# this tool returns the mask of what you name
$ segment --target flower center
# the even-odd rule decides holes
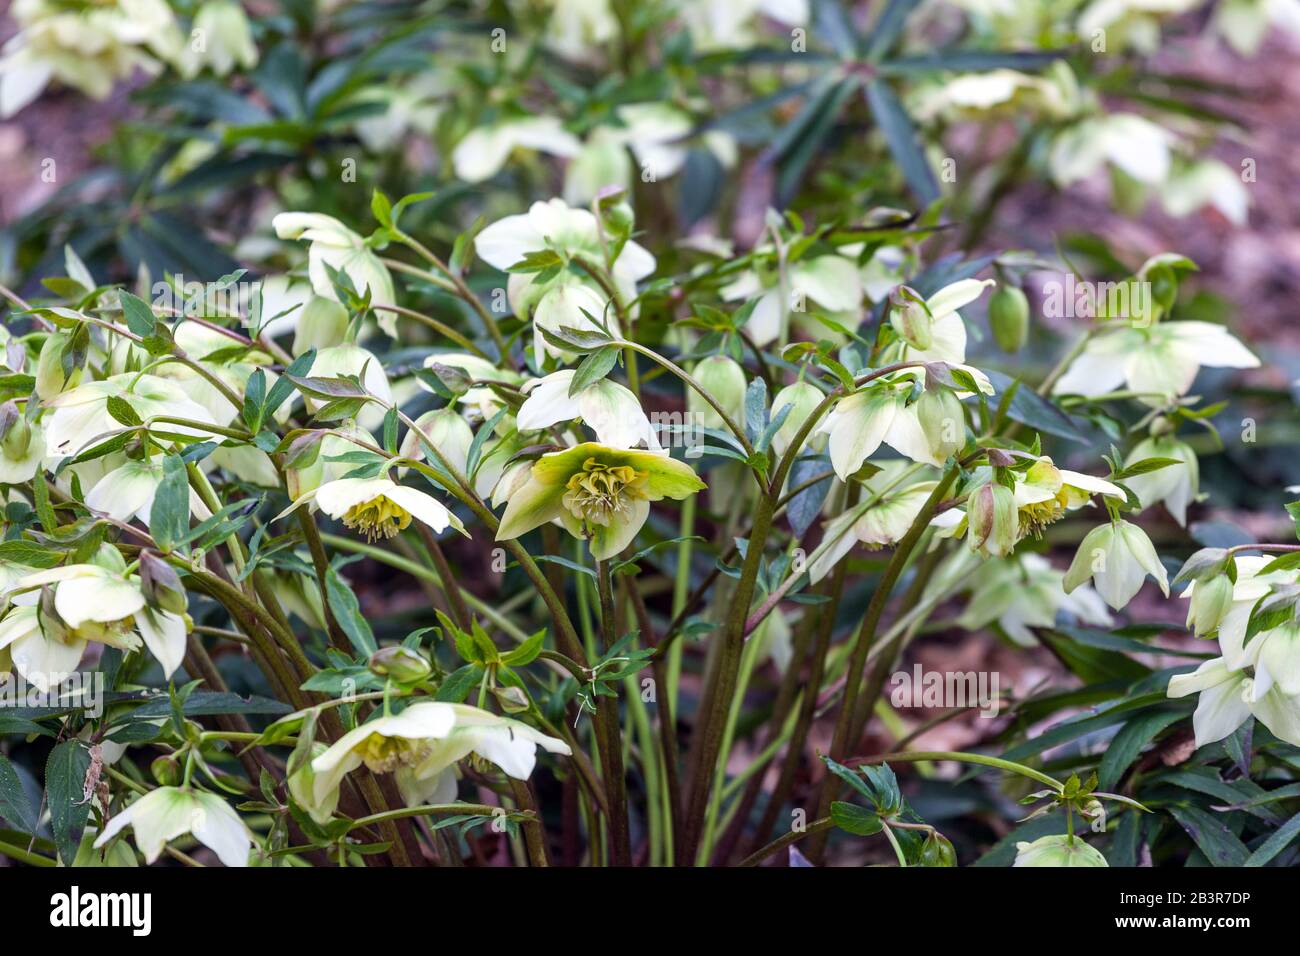
[[[373,734],[360,743],[355,750],[370,770],[377,773],[391,772],[403,767],[413,766],[430,753],[431,748],[427,741]]]
[[[77,628],[68,630],[64,639],[64,643],[70,643],[70,639],[90,641],[125,650],[135,650],[140,646],[140,640],[136,632],[134,615],[116,621],[106,622],[84,621]]]
[[[1044,528],[1058,520],[1065,514],[1068,496],[1063,487],[1053,498],[1021,506],[1019,510],[1020,524],[1027,534],[1040,537]]]
[[[353,506],[344,515],[342,520],[346,526],[363,534],[372,541],[378,538],[391,538],[410,524],[411,516],[406,510],[383,495]]]
[[[588,458],[581,471],[574,474],[568,480],[562,502],[565,508],[576,517],[589,523],[608,527],[612,521],[629,513],[633,502],[647,498],[644,488],[649,474],[627,465],[612,466],[603,464],[594,458]]]

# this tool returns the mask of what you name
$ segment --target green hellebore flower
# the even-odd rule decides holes
[[[1121,520],[1092,529],[1082,541],[1062,583],[1067,594],[1091,577],[1098,592],[1111,608],[1119,611],[1136,595],[1148,574],[1157,582],[1165,596],[1169,594],[1167,574],[1149,538],[1141,528],[1126,521]]]
[[[1191,594],[1186,623],[1197,637],[1205,637],[1217,630],[1224,617],[1231,608],[1233,600],[1233,582],[1225,575],[1219,575],[1207,581],[1196,582]]]
[[[709,392],[734,422],[743,421],[744,407],[747,384],[743,367],[727,356],[714,355],[706,358],[695,365],[691,373],[704,389]],[[692,388],[687,394],[687,408],[706,428],[721,429],[725,427],[721,415]]]
[[[1109,865],[1101,853],[1078,837],[1064,835],[1045,836],[1032,842],[1017,842],[1017,856],[1012,867],[1105,867]]]
[[[772,437],[771,444],[774,451],[779,455],[783,455],[803,425],[826,397],[822,391],[808,382],[797,382],[779,390],[772,401],[773,418],[787,405],[793,406],[781,426]]]
[[[526,481],[511,495],[496,536],[499,541],[512,539],[558,518],[570,533],[579,538],[590,538],[593,558],[603,561],[620,553],[634,538],[648,517],[650,502],[668,498],[680,500],[707,487],[687,464],[671,459],[666,452],[619,449],[591,442],[541,456],[532,466]]]

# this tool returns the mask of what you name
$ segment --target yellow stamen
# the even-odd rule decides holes
[[[413,766],[429,753],[431,748],[427,742],[400,737],[389,737],[378,734],[372,734],[356,747],[355,752],[359,755],[370,770],[377,773],[388,773],[403,767]]]
[[[649,474],[627,465],[612,466],[601,463],[594,457],[586,460],[581,471],[574,474],[568,480],[562,502],[565,508],[576,517],[589,523],[606,527],[631,509],[632,502],[646,499],[645,487]]]
[[[410,524],[411,516],[406,510],[386,497],[381,496],[353,506],[345,513],[342,520],[347,527],[362,533],[371,541],[380,538],[391,538]]]

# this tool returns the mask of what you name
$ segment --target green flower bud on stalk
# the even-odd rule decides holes
[[[934,320],[923,298],[914,290],[906,286],[899,286],[890,295],[889,320],[896,333],[909,345],[919,350],[928,350],[933,345],[933,326]]]
[[[1078,837],[1064,835],[1045,836],[1035,841],[1017,843],[1018,853],[1012,867],[1105,867],[1109,865],[1101,853]]]
[[[1233,598],[1233,585],[1227,575],[1218,575],[1208,580],[1197,581],[1193,587],[1186,623],[1198,637],[1207,637],[1217,630],[1224,617],[1231,607]]]
[[[935,831],[931,831],[923,843],[920,855],[920,862],[923,867],[953,867],[957,866],[955,850],[951,842],[943,835]]]
[[[188,604],[186,593],[174,568],[156,554],[146,551],[141,554],[140,561],[141,589],[148,603],[163,610],[182,615],[187,612]]]
[[[32,432],[30,425],[19,411],[15,403],[11,401],[0,406],[0,444],[6,457],[10,459],[21,459],[25,457],[30,447]]]
[[[340,345],[345,342],[349,321],[348,310],[339,302],[319,296],[313,296],[304,307],[300,316],[293,344],[293,353],[296,357],[312,349],[322,349]]]
[[[1013,550],[1019,535],[1018,511],[1012,491],[1001,484],[991,482],[984,485],[971,495],[968,508],[969,524],[969,543],[974,550],[998,556],[1005,556]]]
[[[151,764],[150,769],[155,780],[162,786],[175,786],[179,784],[183,775],[183,769],[178,759],[172,754],[157,757]]]
[[[427,659],[417,651],[403,646],[392,646],[379,649],[369,659],[368,666],[372,673],[382,677],[388,677],[399,683],[416,683],[428,677],[431,672],[431,667]]]
[[[74,371],[71,382],[63,367],[64,353],[69,341],[66,335],[54,333],[46,338],[39,355],[37,363],[35,391],[41,399],[47,401],[57,397],[68,385],[75,385],[75,379],[79,378],[80,370]]]
[[[1163,313],[1168,313],[1172,308],[1176,300],[1178,292],[1178,282],[1177,277],[1173,269],[1167,265],[1157,265],[1147,273],[1147,280],[1150,284],[1151,298]]]
[[[989,300],[988,314],[990,325],[995,341],[1004,352],[1015,353],[1024,346],[1028,336],[1029,320],[1029,306],[1027,298],[1019,287],[1004,284],[996,290]]]
[[[916,408],[920,426],[936,458],[945,461],[965,445],[965,420],[961,402],[950,388],[937,387],[927,389],[918,400]]]
[[[739,423],[744,418],[744,403],[747,384],[743,368],[732,359],[720,355],[707,357],[695,365],[692,373],[701,386],[710,394],[735,422]],[[688,410],[694,414],[699,415],[704,427],[719,429],[724,427],[723,421],[714,408],[692,389],[688,394]]]

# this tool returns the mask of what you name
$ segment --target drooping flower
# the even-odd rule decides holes
[[[881,471],[863,483],[865,500],[827,522],[822,543],[808,568],[810,579],[814,584],[822,579],[859,542],[871,551],[897,543],[907,532],[937,484],[934,480],[921,480],[908,484],[904,482],[909,472],[904,461],[885,461]]]
[[[330,276],[330,269],[345,274],[358,294],[364,296],[368,289],[373,303],[393,304],[396,298],[392,277],[379,258],[362,237],[333,217],[317,213],[299,212],[285,212],[275,216],[272,224],[278,238],[311,242],[308,253],[308,271],[315,294],[337,301],[339,297]],[[391,337],[396,337],[396,313],[379,309],[376,313],[381,328]]]
[[[194,17],[190,40],[176,58],[177,67],[183,76],[192,80],[206,65],[217,75],[224,77],[237,65],[246,70],[256,67],[259,58],[248,19],[240,5],[232,0],[205,0]]]
[[[1168,598],[1168,576],[1149,538],[1141,528],[1122,519],[1093,528],[1082,541],[1064,580],[1064,589],[1068,594],[1090,577],[1097,591],[1112,609],[1121,610],[1138,593],[1148,573],[1157,583]]]
[[[953,394],[951,403],[947,397],[931,396],[942,405],[936,409],[917,401],[908,401],[925,377],[910,370],[903,370],[839,401],[816,431],[829,436],[829,451],[833,468],[841,480],[848,480],[883,443],[917,463],[940,466],[965,442],[966,426],[958,395]],[[991,394],[994,389],[983,374],[966,366],[983,393]]]
[[[966,630],[978,630],[995,621],[1011,639],[1025,646],[1032,646],[1036,641],[1032,628],[1051,628],[1056,625],[1058,613],[1065,613],[1085,624],[1107,627],[1114,622],[1100,596],[1089,585],[1080,585],[1067,595],[1062,588],[1064,572],[1055,569],[1040,554],[1024,553],[1003,561],[985,561],[968,578],[970,593],[969,602],[955,622]]]
[[[611,447],[630,448],[640,445],[657,450],[661,446],[655,431],[639,401],[631,391],[618,383],[604,379],[589,384],[574,395],[569,394],[575,370],[561,370],[528,383],[522,388],[529,396],[516,413],[516,425],[522,431],[542,430],[558,423],[579,418],[595,432],[600,443]]]
[[[1086,118],[1066,128],[1055,137],[1048,162],[1054,179],[1062,188],[1089,176],[1107,165],[1114,166],[1140,183],[1155,185],[1163,183],[1169,173],[1171,148],[1175,136],[1161,126],[1135,114],[1125,113],[1112,113]]]
[[[436,353],[425,357],[423,364],[425,368],[441,365],[461,371],[472,381],[477,383],[496,382],[511,386],[517,386],[523,383],[524,377],[511,369],[504,369],[481,357],[465,353]],[[484,420],[491,419],[502,404],[502,399],[489,385],[475,384],[458,397],[458,403],[476,410]],[[429,386],[421,381],[420,386],[428,391]]]
[[[374,773],[392,773],[407,805],[417,806],[431,799],[446,803],[455,797],[454,763],[474,752],[517,779],[528,779],[534,767],[536,746],[540,745],[552,753],[571,754],[570,748],[562,741],[546,736],[521,722],[497,716],[471,706],[421,700],[396,714],[376,717],[349,732],[312,759],[291,788],[295,797],[320,823],[329,817],[336,805],[338,789],[345,775],[364,765]]]
[[[1171,435],[1144,438],[1126,457],[1130,465],[1152,458],[1168,458],[1177,460],[1180,464],[1170,465],[1155,471],[1125,478],[1126,485],[1136,494],[1144,509],[1161,502],[1179,525],[1186,527],[1186,512],[1188,505],[1199,499],[1199,463],[1195,452],[1191,447]]]
[[[32,573],[17,581],[19,588],[52,587],[54,619],[47,618],[42,607],[37,615],[21,614],[7,633],[15,668],[34,684],[42,682],[37,673],[48,675],[65,674],[75,669],[88,642],[96,642],[128,651],[137,649],[142,642],[159,662],[166,678],[178,669],[184,657],[188,625],[183,615],[147,606],[138,578],[97,564],[75,564]],[[38,607],[11,609],[10,616]]]
[[[1017,856],[1012,867],[1107,867],[1108,863],[1102,854],[1079,837],[1064,835],[1054,835],[1040,838],[1032,842],[1017,842]]]
[[[246,867],[253,839],[251,832],[235,810],[220,796],[188,787],[159,787],[136,800],[124,810],[110,819],[94,843],[96,849],[101,848],[128,825],[133,828],[136,844],[148,864],[155,862],[168,842],[187,832],[214,852],[223,865],[230,867]]]
[[[703,359],[691,369],[691,374],[700,384],[722,407],[734,424],[744,421],[744,407],[747,385],[744,369],[734,360],[726,356],[714,355]],[[687,389],[687,410],[706,428],[721,429],[725,427],[722,417],[715,408],[693,389]]]
[[[183,42],[172,12],[164,0],[101,0],[80,10],[54,0],[15,0],[10,13],[19,25],[19,32],[4,45],[0,63],[0,118],[8,118],[33,101],[52,80],[77,89],[98,100],[108,97],[115,83],[130,76],[137,69],[156,74],[162,66],[152,54],[168,60]]]
[[[1286,692],[1284,686],[1261,677],[1258,673],[1253,677],[1246,670],[1231,667],[1224,656],[1203,662],[1193,673],[1176,675],[1170,679],[1167,690],[1168,697],[1177,698],[1199,693],[1193,720],[1193,726],[1197,748],[1224,739],[1233,733],[1252,715],[1259,719],[1275,736],[1300,747],[1300,695]]]
[[[1102,495],[1124,500],[1123,490],[1109,481],[1082,473],[1056,467],[1050,457],[1042,456],[1023,473],[1013,473],[1015,477],[1014,497],[1024,534],[1039,536],[1044,528],[1058,520],[1068,511],[1076,509],[1087,503],[1093,495]]]
[[[807,382],[797,382],[778,390],[772,401],[772,413],[774,419],[786,405],[792,406],[781,426],[772,437],[771,444],[774,451],[779,455],[783,455],[797,436],[802,426],[824,400],[825,394],[815,386]],[[810,441],[806,440],[803,447],[809,447]],[[809,439],[814,438],[815,432],[809,434]]]
[[[774,271],[766,273],[747,271],[721,290],[722,297],[729,301],[758,298],[744,329],[758,346],[767,345],[781,337],[784,322],[791,311],[803,312],[817,307],[831,313],[852,313],[855,317],[862,303],[863,287],[860,273],[855,261],[837,254],[827,254],[797,261],[788,268],[789,301],[783,301],[779,274]]]
[[[305,504],[312,503],[332,518],[342,521],[347,527],[365,535],[369,540],[392,537],[409,526],[414,516],[439,534],[450,526],[466,534],[460,520],[435,498],[416,489],[400,485],[386,477],[368,478],[342,478],[327,482],[299,497],[278,517],[282,517]]]
[[[533,463],[526,480],[510,498],[497,533],[497,540],[510,540],[557,518],[574,537],[589,539],[593,558],[603,561],[620,553],[634,538],[648,517],[650,502],[668,498],[680,500],[707,487],[687,464],[670,458],[666,452],[615,449],[596,443],[585,443],[561,451],[546,454]]]
[[[480,259],[505,272],[520,264],[531,253],[551,252],[566,264],[578,260],[604,269],[605,257],[600,225],[592,211],[570,208],[562,199],[533,203],[526,214],[508,216],[487,226],[475,239],[475,248]],[[545,339],[541,329],[557,332],[564,327],[588,330],[596,329],[593,319],[611,324],[606,293],[593,280],[570,269],[552,269],[539,265],[536,270],[511,273],[507,286],[507,295],[514,312],[521,317],[531,316],[534,324],[534,353],[540,365],[546,355],[565,357],[565,351]],[[624,302],[635,299],[636,283],[654,272],[656,259],[635,241],[626,241],[612,264],[612,277]]]
[[[459,471],[463,473],[466,468],[469,450],[473,442],[474,434],[468,423],[454,408],[444,407],[426,413],[415,421],[416,428],[409,429],[399,450],[403,458],[422,459],[427,457],[426,438],[438,453]]]

